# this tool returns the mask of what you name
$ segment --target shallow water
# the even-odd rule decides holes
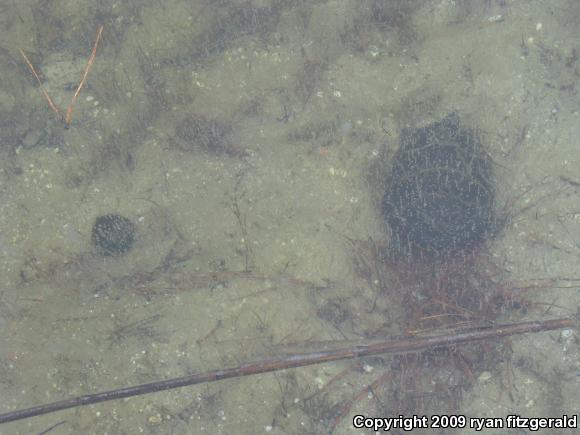
[[[505,311],[502,322],[569,315],[578,305],[579,212],[577,204],[579,177],[578,30],[580,11],[577,1],[324,1],[317,2],[172,0],[111,3],[24,1],[2,7],[0,54],[0,323],[0,412],[109,389],[223,367],[275,353],[278,345],[367,337],[371,332],[389,335],[404,332],[401,298],[377,289],[375,270],[366,270],[367,243],[389,245],[380,210],[384,174],[403,128],[425,125],[454,112],[480,133],[496,165],[499,210],[512,216],[507,226],[484,247],[507,291],[530,286],[525,296],[531,303],[527,312]],[[389,392],[404,390],[388,357],[317,366],[199,386],[75,409],[0,426],[0,434],[39,433],[64,420],[49,433],[190,434],[321,433],[334,424],[334,434],[361,433],[350,424],[355,413],[382,416],[395,407]],[[579,353],[575,332],[565,331],[512,339],[512,353],[485,370],[474,372],[472,386],[461,394],[429,403],[428,412],[443,409],[475,417],[503,417],[508,414],[551,417],[577,413]],[[91,244],[91,228],[98,215],[119,213],[136,223],[138,236],[132,250],[119,257],[101,257]],[[25,50],[55,104],[64,112],[83,73],[99,24],[105,26],[92,68],[73,108],[71,126],[66,130],[48,104],[17,49]],[[194,118],[201,126],[181,134],[178,126]],[[339,407],[356,396],[356,402],[342,418],[337,418]],[[386,391],[364,389],[384,375]],[[427,386],[416,397],[428,397]],[[353,367],[346,377],[334,377]]]

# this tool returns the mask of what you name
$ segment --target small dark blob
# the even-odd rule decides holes
[[[392,247],[397,255],[413,256],[418,253],[444,256],[477,246],[485,241],[491,233],[495,224],[494,207],[494,187],[491,160],[474,132],[462,128],[456,114],[451,114],[442,120],[422,128],[403,132],[399,149],[395,154],[382,207],[384,216],[391,232]]]
[[[106,256],[116,256],[124,254],[131,249],[135,240],[136,232],[136,227],[129,219],[117,214],[108,214],[97,217],[93,226],[92,231],[91,240],[93,244],[98,250],[101,255]]]

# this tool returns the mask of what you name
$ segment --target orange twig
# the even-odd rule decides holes
[[[62,114],[49,95],[46,89],[43,85],[38,74],[26,55],[22,49],[19,49],[20,52],[37,81],[43,93],[47,100],[49,105],[55,113],[62,117]]]
[[[65,127],[69,128],[71,121],[73,107],[77,99],[80,92],[84,85],[89,72],[95,59],[96,53],[103,29],[103,25],[99,26],[91,54],[84,69],[83,75],[67,108],[65,116],[63,113],[54,102],[43,85],[38,73],[22,49],[19,50],[27,65],[36,79],[49,105],[53,111],[59,115],[65,124]]]
[[[84,84],[94,60],[100,39],[103,29],[103,25],[101,25],[98,30],[94,45],[92,51],[91,55],[85,67],[81,81],[80,81],[68,107],[66,113],[64,120],[67,125],[71,125],[70,124],[72,113],[73,106]]]

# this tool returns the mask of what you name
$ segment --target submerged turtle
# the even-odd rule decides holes
[[[456,114],[452,113],[442,120],[418,129],[403,131],[400,146],[394,157],[382,206],[382,210],[391,233],[392,248],[397,255],[414,255],[418,252],[444,256],[475,247],[485,241],[491,233],[495,224],[494,205],[495,193],[493,179],[492,162],[474,131],[462,127]]]

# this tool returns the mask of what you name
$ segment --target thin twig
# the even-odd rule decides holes
[[[503,337],[513,335],[577,327],[577,320],[573,318],[558,318],[558,319],[534,321],[499,325],[445,335],[425,337],[394,339],[371,343],[367,341],[356,344],[324,351],[289,355],[273,359],[247,363],[236,367],[193,374],[188,376],[134,386],[87,395],[11,412],[0,414],[0,424],[32,417],[81,406],[173,389],[191,385],[282,370],[327,362],[381,354],[395,354],[420,352],[431,349]]]
[[[70,124],[72,113],[73,106],[85,82],[96,55],[97,48],[100,40],[103,29],[103,25],[101,25],[98,30],[94,45],[92,51],[91,55],[85,67],[81,81],[80,81],[68,107],[66,113],[64,120],[67,125],[71,125]]]
[[[38,435],[46,435],[46,434],[54,429],[59,426],[66,423],[66,421],[64,420],[53,425],[39,433]]]
[[[62,118],[62,113],[58,108],[49,95],[46,89],[43,85],[37,72],[28,58],[22,49],[18,49],[37,81],[44,95],[47,100],[50,107],[56,113]]]

